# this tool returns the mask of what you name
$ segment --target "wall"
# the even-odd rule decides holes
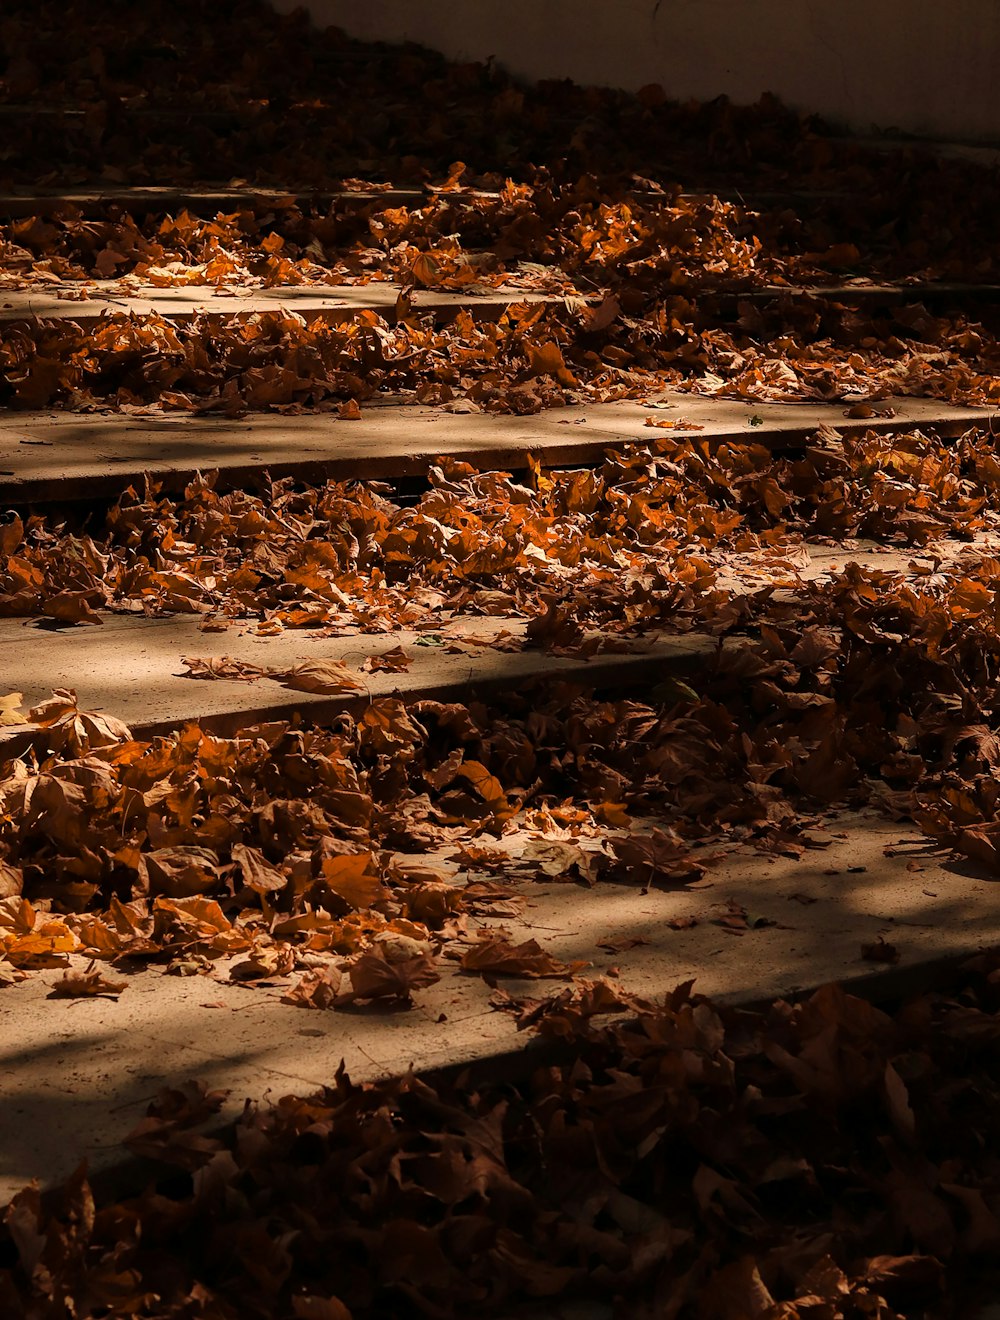
[[[317,25],[335,25],[362,39],[416,40],[461,61],[493,58],[526,79],[569,77],[579,82],[634,88],[660,82],[674,99],[709,99],[724,93],[737,102],[752,102],[768,90],[792,105],[862,132],[891,129],[954,140],[1000,141],[1000,101],[992,87],[1000,68],[1000,4],[995,0],[590,0],[304,0]],[[301,6],[303,0],[272,0],[283,11]]]

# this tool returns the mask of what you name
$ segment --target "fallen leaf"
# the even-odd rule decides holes
[[[239,866],[244,884],[257,893],[276,893],[284,889],[288,879],[282,871],[268,862],[260,850],[239,843],[232,846],[232,859]]]
[[[861,945],[861,955],[864,960],[879,963],[894,965],[900,961],[900,953],[894,945],[885,941],[881,935],[874,942]]]
[[[480,932],[478,943],[461,955],[460,965],[463,970],[478,973],[488,977],[506,976],[530,979],[548,978],[569,979],[589,965],[585,962],[563,963],[545,950],[533,938],[516,944],[505,934],[492,931]]]
[[[49,994],[49,998],[75,998],[108,997],[115,998],[127,988],[128,982],[124,980],[118,981],[106,977],[92,962],[84,971],[65,971],[61,978],[53,983]]]
[[[340,972],[333,968],[323,968],[306,972],[294,986],[282,993],[280,1001],[298,1007],[323,1010],[332,1008],[337,1000],[342,978]]]
[[[0,727],[20,726],[28,723],[27,718],[19,712],[22,701],[22,693],[14,692],[0,696]]]
[[[441,980],[441,975],[434,961],[427,955],[390,962],[382,948],[377,947],[373,952],[361,954],[345,968],[351,982],[351,990],[338,998],[338,1005],[359,1001],[388,1001],[408,1005],[412,1002],[412,991],[430,986]]]
[[[322,694],[335,694],[364,690],[364,684],[348,667],[342,660],[305,660],[284,671],[270,670],[270,676],[278,679],[286,686],[298,691]]]

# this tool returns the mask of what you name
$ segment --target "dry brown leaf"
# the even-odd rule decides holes
[[[199,679],[231,679],[250,682],[260,678],[268,672],[261,666],[227,656],[215,657],[182,657],[182,662],[187,670],[187,677]]]
[[[684,432],[701,431],[706,428],[702,425],[685,418],[663,419],[647,416],[643,419],[646,427],[672,431],[680,431]]]
[[[75,692],[67,689],[56,689],[51,697],[32,708],[28,714],[29,721],[42,727],[52,727],[68,719],[74,718],[79,713]]]
[[[479,942],[460,956],[462,970],[479,973],[487,977],[504,976],[531,979],[549,978],[570,979],[589,965],[585,960],[568,964],[561,962],[532,939],[515,944],[508,935],[493,931],[480,932]]]
[[[383,885],[375,867],[375,860],[371,851],[361,854],[345,854],[323,858],[321,866],[321,872],[325,885],[351,908],[361,911],[369,909],[384,892]]]
[[[644,936],[634,935],[636,936],[604,937],[597,942],[598,947],[609,953],[615,953],[624,952],[636,947],[651,944],[650,940]]]
[[[90,593],[79,591],[63,591],[44,600],[42,610],[45,615],[64,623],[103,624],[103,618],[93,608],[89,600]]]
[[[268,671],[271,677],[277,678],[287,687],[303,692],[334,695],[349,692],[364,690],[365,685],[342,660],[302,660],[288,670],[280,671],[274,670]]]
[[[207,892],[219,884],[221,866],[218,854],[210,849],[194,845],[183,845],[152,850],[144,855],[143,860],[147,875],[150,893],[166,895],[171,898],[186,898]]]
[[[116,998],[129,986],[126,980],[117,981],[106,977],[92,962],[84,971],[65,971],[61,978],[53,983],[49,994],[49,998],[78,998],[107,997]]]
[[[12,964],[4,957],[0,957],[0,988],[4,988],[11,985],[16,984],[26,979],[28,973],[16,967]]]
[[[900,953],[896,947],[880,936],[873,942],[861,945],[861,955],[864,960],[872,962],[893,965],[900,961]]]
[[[288,945],[282,944],[255,947],[249,957],[236,963],[230,968],[229,979],[236,984],[287,976],[293,969],[295,964],[295,951]]]
[[[333,1007],[337,1000],[342,978],[340,972],[333,967],[310,970],[304,974],[294,986],[281,995],[282,1002],[305,1008],[325,1010]]]

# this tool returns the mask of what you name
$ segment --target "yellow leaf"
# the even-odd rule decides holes
[[[0,727],[5,727],[28,724],[28,720],[19,711],[23,694],[18,691],[4,695],[0,695]]]

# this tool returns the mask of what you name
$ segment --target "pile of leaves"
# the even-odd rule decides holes
[[[975,430],[949,445],[919,433],[849,437],[820,433],[804,451],[776,453],[759,444],[714,445],[693,434],[662,432],[673,412],[651,410],[645,432],[653,438],[585,471],[545,471],[536,464],[528,486],[501,472],[481,473],[454,461],[431,469],[428,490],[415,500],[401,498],[383,485],[331,482],[320,488],[266,481],[262,493],[219,492],[210,477],[193,481],[180,501],[167,498],[150,480],[142,493],[131,488],[103,515],[84,528],[67,526],[60,516],[12,516],[0,529],[0,614],[99,624],[102,609],[151,614],[175,611],[206,614],[212,627],[249,617],[262,629],[359,627],[366,631],[440,627],[452,612],[531,621],[528,640],[572,649],[594,627],[613,632],[653,628],[732,630],[767,614],[775,586],[802,590],[799,572],[810,564],[801,539],[868,537],[903,545],[921,545],[947,537],[971,541],[997,528],[1000,475],[989,434]],[[972,548],[946,571],[977,574],[993,590],[995,561]],[[940,584],[932,574],[917,591]]]
[[[5,765],[0,787],[0,980],[14,981],[27,969],[65,965],[71,952],[129,965],[151,960],[179,970],[210,970],[214,959],[245,958],[225,973],[238,981],[265,980],[307,968],[352,969],[337,960],[373,950],[396,964],[435,955],[450,941],[470,941],[469,915],[487,918],[517,896],[509,884],[477,882],[474,872],[503,870],[505,854],[489,847],[489,836],[568,840],[559,855],[568,880],[681,884],[705,873],[696,849],[707,838],[789,851],[817,804],[864,800],[864,787],[828,779],[831,744],[862,737],[821,716],[795,692],[800,672],[763,657],[723,663],[711,696],[668,682],[659,705],[597,700],[567,690],[511,696],[503,708],[375,699],[356,720],[344,715],[334,727],[299,727],[280,721],[225,740],[191,725],[169,737],[140,742],[119,722],[79,711],[69,694],[60,693],[29,716],[47,729],[48,746]],[[829,687],[833,656],[818,638],[801,656],[803,684]],[[447,846],[471,884],[411,858]],[[863,769],[874,774],[883,748],[870,747]],[[772,709],[762,716],[759,698],[747,698],[748,677]],[[783,723],[772,708],[785,688]],[[794,804],[804,799],[807,813],[798,820]]]
[[[485,918],[517,894],[505,882],[479,887],[473,873],[509,870],[509,855],[478,847],[479,836],[567,840],[555,870],[574,883],[684,884],[703,876],[712,859],[699,849],[745,845],[795,856],[804,850],[803,834],[816,810],[872,804],[916,822],[944,845],[994,870],[1000,865],[1000,740],[1000,641],[995,560],[977,577],[930,573],[921,591],[898,574],[852,568],[794,601],[778,601],[759,626],[760,640],[726,648],[696,690],[668,675],[645,702],[589,697],[567,688],[509,693],[501,707],[376,699],[330,726],[276,722],[224,739],[191,725],[168,737],[138,741],[119,721],[79,711],[71,693],[59,693],[26,717],[47,730],[36,748],[4,766],[0,789],[0,976],[11,982],[31,968],[64,965],[72,952],[128,964],[148,960],[209,972],[217,959],[244,958],[224,974],[245,982],[319,968],[303,994],[315,1008],[362,954],[412,967],[424,977],[445,947],[473,939],[468,917]],[[307,661],[285,676],[293,687],[350,682],[344,667]],[[413,863],[411,856],[444,848],[473,882],[464,888],[438,866]],[[191,659],[192,671],[209,678],[228,669]],[[390,994],[407,1001],[413,986],[396,983]],[[18,718],[5,702],[5,723]]]
[[[360,1087],[340,1072],[323,1093],[244,1113],[233,1132],[221,1137],[198,1132],[224,1097],[192,1085],[164,1092],[129,1139],[130,1148],[166,1164],[163,1180],[132,1200],[94,1199],[82,1170],[45,1206],[34,1188],[11,1201],[1,1242],[0,1300],[10,1320],[63,1320],[63,1316],[289,1320],[363,1320],[393,1316],[507,1315],[515,1308],[585,1298],[595,1315],[711,1320],[862,1320],[972,1316],[997,1291],[996,1252],[1000,1241],[997,957],[991,954],[963,968],[945,990],[885,1012],[829,986],[797,1006],[779,1001],[757,1013],[719,1008],[682,986],[661,1006],[633,1004],[637,1018],[600,1029],[594,1015],[622,1005],[606,985],[568,993],[540,1025],[572,1055],[522,1080],[472,1085],[465,1079],[404,1078]]]
[[[571,299],[566,307],[511,303],[496,322],[482,322],[463,311],[446,326],[411,311],[392,321],[367,309],[348,322],[329,323],[288,310],[223,319],[200,317],[175,324],[159,315],[115,314],[81,326],[72,320],[72,302],[59,320],[6,323],[0,335],[0,403],[16,408],[129,409],[139,405],[241,416],[251,410],[330,411],[348,403],[351,417],[370,399],[441,406],[450,411],[530,415],[548,407],[644,398],[668,386],[747,401],[878,400],[892,394],[925,396],[973,406],[996,402],[999,353],[994,332],[966,316],[935,317],[919,304],[884,312],[810,299],[783,300],[772,312],[749,303],[728,309],[677,295],[627,316],[611,294],[596,308]]]
[[[958,972],[948,990],[884,1013],[835,989],[755,1013],[718,1009],[681,986],[664,1006],[631,1000],[502,927],[530,890],[500,844],[516,842],[547,880],[677,887],[705,878],[716,855],[739,847],[797,856],[820,810],[877,805],[993,874],[1000,873],[1000,568],[986,539],[997,530],[1000,482],[992,435],[973,430],[952,446],[922,434],[817,436],[798,452],[706,443],[656,397],[665,385],[745,400],[838,399],[867,417],[893,392],[972,403],[997,401],[1000,358],[992,316],[938,315],[919,302],[759,296],[762,286],[880,280],[995,280],[996,180],[955,161],[867,152],[778,107],[673,106],[664,94],[519,87],[494,67],[454,66],[420,50],[363,47],[257,4],[150,1],[123,23],[111,7],[11,0],[0,20],[0,180],[53,183],[252,180],[289,189],[288,202],[212,216],[61,209],[0,225],[0,284],[77,292],[93,279],[115,288],[399,282],[395,320],[368,313],[334,326],[283,313],[178,326],[159,316],[6,325],[0,334],[0,404],[23,408],[336,411],[338,428],[380,396],[470,413],[530,414],[570,402],[649,400],[637,445],[584,472],[485,473],[443,463],[415,499],[374,484],[262,482],[260,491],[222,492],[210,476],[170,500],[151,482],[89,518],[9,514],[0,526],[0,614],[96,624],[104,611],[205,614],[209,630],[250,618],[260,631],[437,629],[459,612],[527,623],[525,644],[584,654],[621,633],[699,628],[736,639],[689,685],[668,674],[640,700],[560,688],[506,694],[502,705],[374,700],[326,725],[283,720],[220,738],[194,725],[148,741],[61,691],[26,716],[44,729],[33,749],[0,765],[0,986],[62,967],[54,995],[120,995],[143,965],[273,987],[305,1009],[411,1005],[453,959],[467,974],[551,977],[569,984],[545,1001],[495,1000],[558,1047],[533,1077],[477,1087],[460,1077],[353,1085],[341,1071],[324,1094],[245,1114],[233,1135],[201,1133],[224,1099],[192,1084],[163,1094],[130,1142],[175,1170],[138,1198],[95,1202],[82,1171],[49,1203],[28,1188],[7,1207],[0,1237],[0,1310],[12,1320],[340,1320],[509,1313],[529,1300],[585,1298],[611,1314],[697,1320],[861,1320],[968,1315],[996,1289],[999,960],[992,954]],[[406,289],[482,289],[502,284],[568,296],[561,307],[513,306],[493,324],[462,313],[446,326],[415,314]],[[860,537],[903,546],[942,544],[940,558],[904,572],[854,564],[813,582],[802,539]],[[439,188],[417,205],[304,200],[302,192],[358,188],[363,177]],[[358,685],[346,667],[308,661],[273,676],[295,688]],[[193,656],[188,670],[206,680],[231,671]],[[599,1030],[597,1014],[624,1009],[633,1019]],[[0,696],[0,724],[26,719]]]

